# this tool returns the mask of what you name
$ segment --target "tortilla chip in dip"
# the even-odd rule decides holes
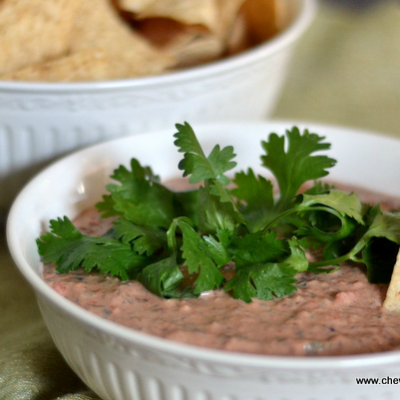
[[[80,0],[53,0],[49,1],[37,0],[0,0],[0,74],[23,68],[29,65],[58,57],[67,51],[71,38],[73,22]]]
[[[400,249],[399,251],[394,268],[392,274],[391,278],[387,292],[386,297],[383,304],[383,308],[391,312],[396,312],[400,313]]]

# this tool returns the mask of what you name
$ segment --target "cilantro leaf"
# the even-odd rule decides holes
[[[199,218],[200,230],[206,232],[213,232],[219,230],[228,230],[233,232],[237,224],[244,222],[243,217],[237,208],[229,194],[228,190],[223,187],[216,181],[209,182],[205,188],[200,188],[199,207]]]
[[[305,253],[303,249],[301,248],[299,240],[295,237],[292,237],[292,239],[288,241],[290,249],[290,255],[284,260],[284,264],[291,268],[293,270],[297,272],[304,272],[309,268],[309,264]]]
[[[218,267],[220,267],[230,262],[231,258],[224,243],[219,241],[211,235],[204,235],[202,237],[207,247],[207,253],[212,259]]]
[[[309,223],[300,227],[295,232],[296,235],[300,237],[306,237],[309,239],[313,238],[315,240],[314,244],[320,243],[320,247],[327,243],[329,244],[350,236],[358,226],[355,220],[348,217],[329,207],[316,207],[307,214],[307,219]]]
[[[280,137],[274,133],[269,136],[268,142],[263,141],[262,145],[267,154],[261,157],[263,166],[267,168],[273,173],[277,180],[280,191],[280,197],[279,204],[281,208],[285,208],[291,204],[292,200],[296,195],[302,184],[310,180],[322,178],[328,174],[327,169],[332,167],[337,161],[324,155],[312,156],[312,154],[318,151],[330,149],[330,144],[323,141],[324,137],[319,136],[305,129],[302,135],[297,127],[293,127],[292,130],[287,130],[286,135],[288,142],[288,149],[285,153],[285,136]]]
[[[120,218],[115,222],[113,230],[113,235],[123,243],[128,243],[132,245],[134,250],[139,254],[146,254],[149,256],[153,255],[155,252],[159,252],[166,248],[167,248],[167,242],[164,230],[152,227],[144,227],[137,225],[130,221],[124,218]]]
[[[224,173],[235,167],[237,163],[232,161],[235,155],[231,146],[226,147],[221,150],[219,146],[215,146],[210,155],[206,157],[191,126],[187,122],[183,125],[177,124],[176,127],[178,131],[174,136],[176,139],[174,143],[178,148],[178,151],[185,153],[183,158],[179,164],[179,169],[184,171],[183,176],[191,175],[189,179],[189,183],[196,183],[204,181],[204,188],[200,188],[199,195],[199,229],[205,233],[219,229],[228,229],[233,230],[236,223],[244,221],[237,209],[228,191],[223,187],[231,181]]]
[[[262,233],[264,232],[260,231],[240,237],[233,237],[229,247],[229,251],[232,255],[232,258],[238,266],[250,264],[258,264],[270,262],[283,259],[284,257],[288,255],[288,247],[285,240],[277,239],[277,233],[272,231],[272,232]]]
[[[191,126],[187,123],[183,124],[175,124],[178,131],[175,135],[176,139],[174,143],[178,147],[179,151],[185,153],[183,159],[179,164],[179,169],[184,171],[184,176],[190,175],[189,183],[196,183],[211,179],[215,179],[223,186],[229,184],[230,179],[223,174],[236,166],[236,162],[231,161],[235,156],[232,146],[225,147],[221,150],[219,145],[216,145],[208,157],[206,157]]]
[[[211,290],[220,287],[221,283],[223,282],[224,278],[218,268],[223,265],[217,265],[214,258],[220,261],[220,252],[215,252],[215,244],[211,247],[209,239],[205,241],[197,233],[186,221],[180,219],[177,223],[182,232],[183,237],[182,252],[182,256],[190,274],[198,274],[195,284],[194,294],[199,294],[204,291]]]
[[[196,227],[199,223],[199,190],[197,189],[195,190],[191,190],[180,192],[174,192],[173,202],[174,204],[174,218],[176,218],[184,216],[188,218],[193,222]]]
[[[267,300],[272,300],[275,296],[279,298],[289,295],[297,290],[295,285],[296,281],[295,274],[307,270],[309,265],[304,251],[300,246],[296,238],[293,238],[289,241],[290,253],[282,262],[257,263],[237,266],[236,274],[233,278],[229,280],[225,286],[225,291],[231,291],[234,298],[241,299],[246,302],[250,302],[252,298],[257,298]]]
[[[149,291],[161,297],[168,298],[177,298],[181,297],[178,288],[183,276],[183,275],[176,261],[175,254],[169,257],[161,260],[147,266],[141,272],[138,277],[138,281],[142,283]]]
[[[392,212],[381,212],[377,214],[369,228],[361,240],[361,242],[368,240],[373,237],[382,237],[387,239],[400,245],[400,213]]]
[[[50,222],[51,231],[41,236],[37,241],[38,250],[44,262],[57,264],[57,268],[59,272],[67,272],[82,267],[86,272],[90,272],[95,269],[103,273],[119,276],[123,280],[135,278],[142,268],[148,263],[148,259],[133,252],[130,245],[122,243],[117,240],[110,238],[85,236],[78,231],[67,217],[63,219],[59,218]]]
[[[294,284],[296,280],[294,277],[294,271],[276,263],[269,263],[267,264],[253,264],[243,268],[238,269],[235,276],[226,283],[225,288],[226,291],[231,291],[234,298],[242,300],[246,302],[251,302],[252,298],[256,298],[266,300],[271,300],[275,297],[283,297],[296,291]]]
[[[304,194],[302,202],[298,206],[298,210],[300,211],[314,205],[324,205],[329,207],[335,210],[339,213],[347,216],[354,219],[360,224],[364,224],[363,220],[362,209],[362,203],[359,197],[353,193],[350,194],[334,189],[324,194],[312,195],[308,194]]]
[[[115,207],[115,202],[112,197],[111,195],[103,195],[102,200],[103,201],[96,203],[96,207],[102,218],[107,218],[117,216],[121,215],[120,214],[114,207]]]
[[[238,209],[242,214],[246,224],[249,228],[251,232],[255,232],[275,218],[277,213],[274,210],[273,184],[270,181],[261,176],[256,177],[252,169],[248,169],[247,173],[242,171],[235,174],[234,182],[236,187],[231,190],[232,195],[239,201]]]
[[[168,228],[170,222],[174,216],[173,193],[168,189],[159,183],[158,177],[154,175],[149,167],[142,167],[137,159],[131,159],[131,171],[122,166],[116,169],[111,177],[120,183],[120,185],[114,184],[107,185],[107,189],[112,194],[103,198],[103,202],[97,204],[98,210],[102,211],[104,216],[108,216],[114,214],[120,215],[138,225],[145,226],[155,226],[164,228]]]

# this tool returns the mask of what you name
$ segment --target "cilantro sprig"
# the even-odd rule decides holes
[[[82,234],[67,217],[50,221],[50,231],[37,239],[38,250],[43,262],[56,264],[60,274],[82,268],[87,274],[94,271],[115,276],[123,280],[136,279],[152,292],[166,298],[194,297],[205,291],[222,288],[231,293],[233,297],[248,302],[255,298],[268,300],[289,295],[296,291],[296,274],[306,271],[327,273],[346,261],[366,264],[368,277],[371,282],[389,282],[400,243],[400,212],[383,212],[378,205],[373,206],[365,204],[353,193],[346,193],[321,181],[335,164],[335,160],[322,153],[331,148],[323,136],[293,127],[280,136],[273,132],[261,143],[262,153],[260,163],[274,175],[274,182],[249,169],[236,172],[231,180],[227,174],[236,167],[234,148],[230,146],[222,148],[217,144],[209,154],[205,154],[193,129],[188,123],[176,124],[175,145],[183,157],[178,167],[194,186],[191,191],[175,192],[167,188],[149,166],[142,166],[136,158],[131,160],[130,169],[120,165],[111,176],[115,183],[107,185],[108,194],[96,206],[102,217],[114,217],[115,221],[112,229],[101,237],[93,237]],[[322,255],[319,261],[309,262],[305,253],[317,250]],[[234,266],[234,273],[227,275],[222,268],[230,262]],[[302,193],[301,189],[306,182],[313,182],[313,186]]]

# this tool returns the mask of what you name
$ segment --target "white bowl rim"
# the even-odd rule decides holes
[[[37,82],[0,81],[0,91],[7,92],[31,92],[46,93],[63,92],[67,93],[76,92],[95,92],[113,89],[117,90],[122,89],[170,85],[204,77],[221,74],[257,62],[257,61],[275,53],[294,42],[309,26],[316,12],[317,4],[317,0],[303,0],[303,6],[297,18],[291,23],[289,27],[267,41],[244,52],[230,57],[205,64],[164,74],[146,77],[96,82],[59,83]]]
[[[10,253],[17,267],[31,286],[34,288],[35,292],[83,323],[107,334],[117,337],[126,342],[133,343],[162,352],[181,356],[186,359],[191,357],[206,362],[222,363],[231,367],[240,366],[263,369],[268,368],[284,368],[294,370],[340,370],[344,368],[363,368],[398,363],[400,359],[400,350],[394,350],[385,352],[353,355],[313,357],[289,356],[277,356],[250,354],[211,349],[196,346],[177,342],[140,332],[105,319],[90,312],[73,303],[59,294],[34,272],[19,250],[18,239],[13,231],[13,221],[18,211],[23,194],[35,187],[36,181],[40,180],[50,168],[98,147],[106,146],[110,142],[124,141],[132,137],[123,137],[90,146],[66,156],[54,162],[30,180],[21,191],[12,205],[8,216],[6,228],[6,237]],[[349,127],[304,121],[282,120],[277,119],[261,122],[245,123],[210,123],[202,125],[198,125],[198,129],[222,126],[240,126],[248,128],[252,126],[268,126],[269,124],[280,125],[282,129],[295,125],[307,126],[311,130],[333,129],[375,136],[379,135],[380,140],[386,140],[400,143],[398,139],[386,134]],[[171,133],[171,129],[153,132],[153,134]],[[148,133],[134,135],[134,137],[149,135]]]

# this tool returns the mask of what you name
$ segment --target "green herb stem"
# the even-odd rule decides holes
[[[333,265],[337,265],[347,261],[351,259],[351,252],[348,253],[342,256],[338,257],[334,259],[320,261],[314,262],[310,262],[309,265],[310,268],[316,268],[328,266]]]
[[[280,214],[266,225],[262,229],[263,233],[265,233],[285,218],[295,213],[301,213],[309,211],[321,211],[328,212],[334,215],[340,219],[341,219],[341,217],[339,213],[335,210],[329,207],[323,206],[318,206],[312,205],[314,206],[301,206],[301,208],[298,206],[289,209],[285,211]]]

